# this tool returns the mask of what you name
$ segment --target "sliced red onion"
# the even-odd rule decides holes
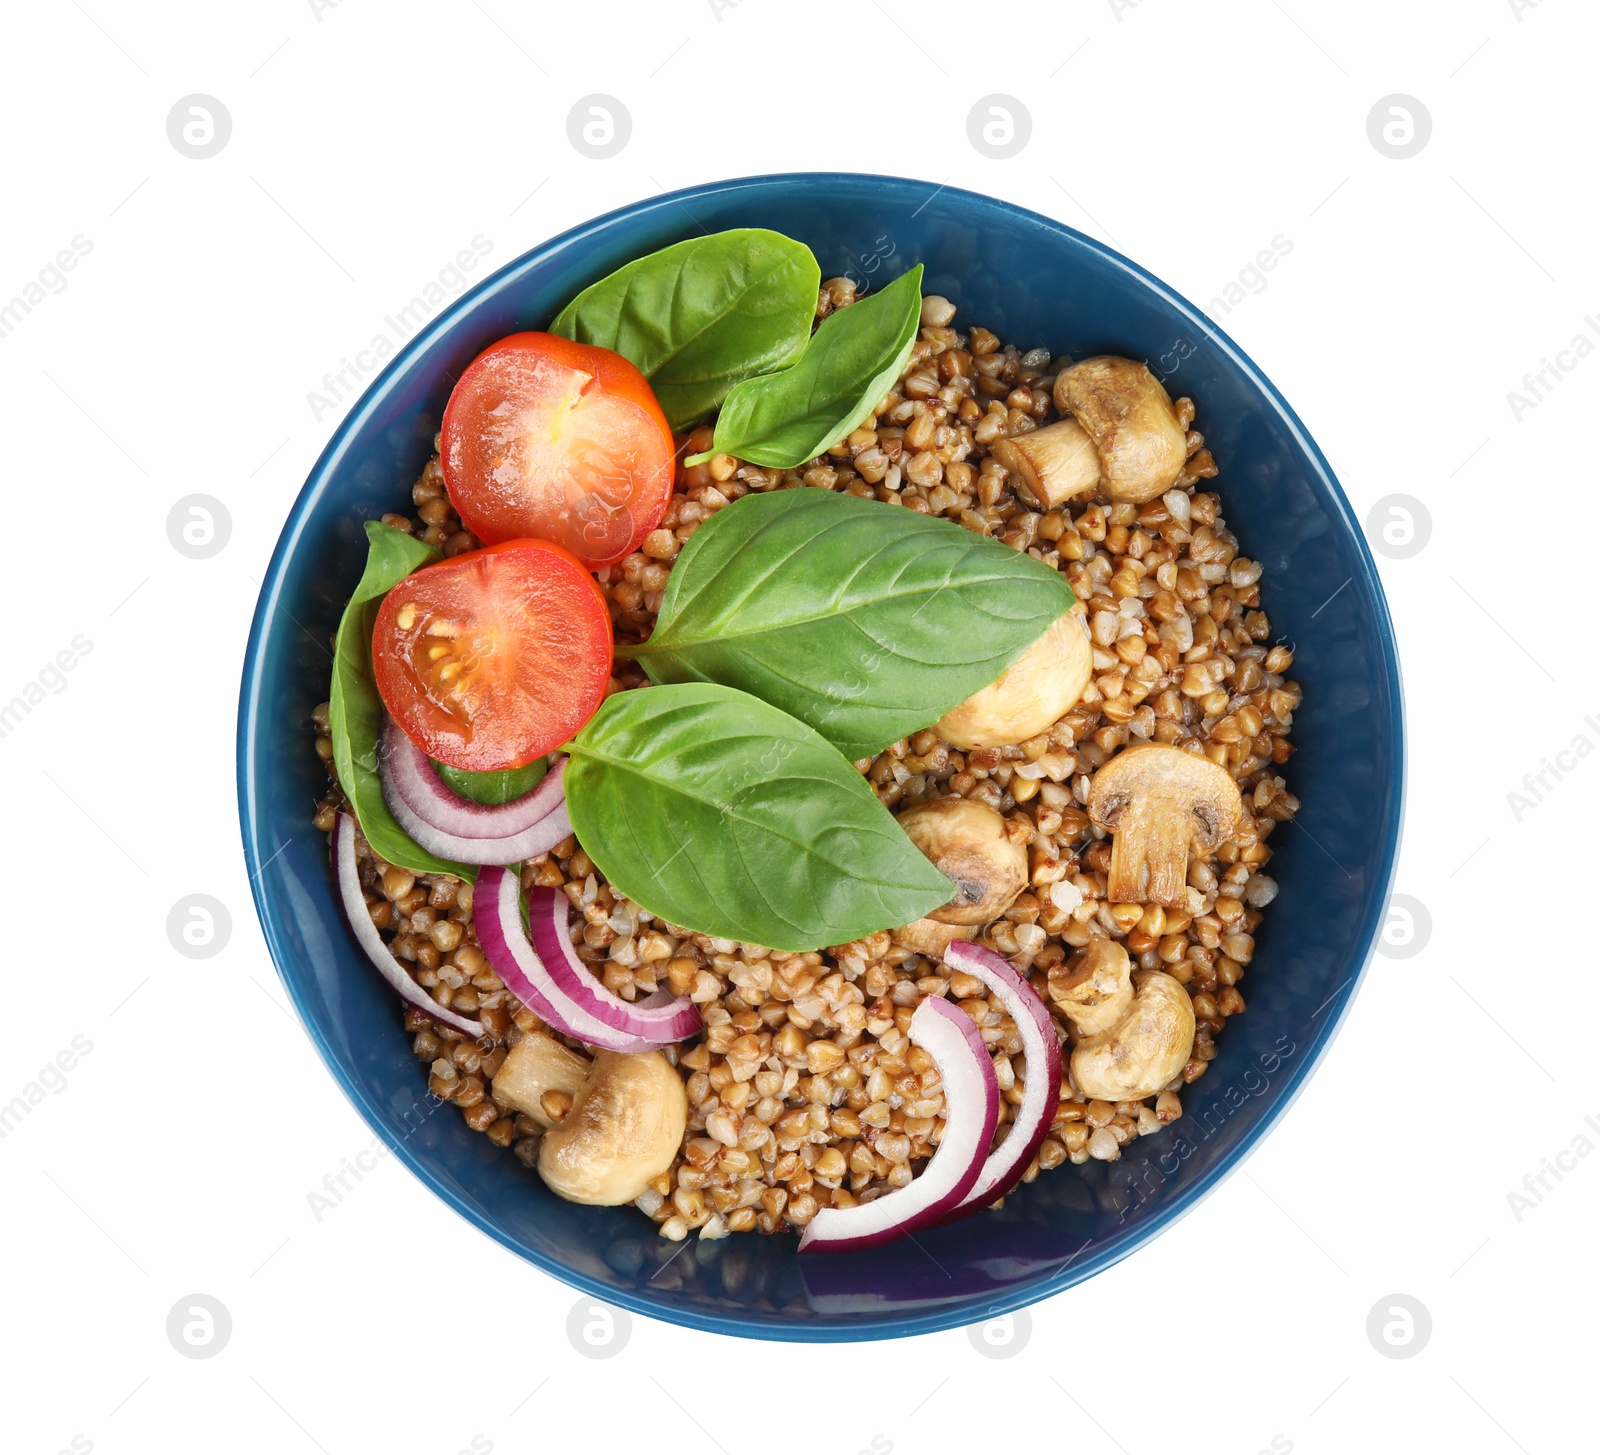
[[[840,1253],[873,1247],[938,1222],[962,1203],[984,1167],[998,1118],[999,1088],[992,1062],[972,1018],[943,997],[929,996],[918,1006],[910,1024],[909,1039],[929,1052],[942,1078],[945,1102],[944,1136],[923,1171],[911,1183],[869,1202],[846,1208],[825,1207],[814,1216],[801,1237],[799,1252]]]
[[[474,891],[474,917],[480,944],[495,971],[520,999],[557,1030],[592,1045],[615,1051],[636,1051],[670,1045],[697,1033],[704,1026],[700,1012],[690,1000],[661,991],[636,1003],[627,1002],[606,988],[580,961],[569,938],[570,906],[565,894],[542,886],[529,893],[529,936],[521,925],[519,876],[509,869],[497,866],[481,870]]]
[[[689,998],[659,991],[642,1002],[629,1002],[611,992],[591,972],[577,954],[570,935],[570,903],[564,892],[540,885],[528,893],[528,921],[533,947],[554,982],[579,1008],[613,1029],[629,1034],[659,1036],[659,1044],[672,1043],[697,1033],[704,1027],[700,1011]]]
[[[475,865],[502,865],[519,862],[547,852],[573,832],[566,810],[563,785],[565,759],[557,759],[538,785],[522,797],[500,806],[479,805],[454,793],[443,783],[428,756],[413,744],[394,720],[386,719],[380,743],[379,768],[385,802],[401,827],[422,848],[443,858]]]
[[[1021,1178],[1048,1133],[1058,1105],[1063,1072],[1060,1045],[1052,1016],[1025,978],[997,953],[975,942],[953,941],[944,956],[946,965],[982,980],[1015,1023],[1023,1044],[1025,1063],[1023,1098],[1001,1143],[991,1152],[975,1184],[946,1221],[966,1216],[1002,1198]]]
[[[374,924],[362,892],[355,852],[356,823],[352,815],[344,813],[339,816],[334,835],[335,860],[341,898],[352,929],[363,950],[388,983],[408,1002],[419,1007],[440,1022],[475,1038],[485,1034],[482,1024],[442,1007],[413,978],[391,951]]]

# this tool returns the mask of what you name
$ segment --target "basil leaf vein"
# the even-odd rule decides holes
[[[713,450],[770,468],[792,468],[823,453],[861,424],[888,393],[904,370],[920,330],[922,264],[918,264],[876,293],[829,315],[815,331],[799,360],[784,371],[740,383],[726,398],[715,425]],[[695,463],[709,455],[691,456],[686,463]]]
[[[473,868],[436,857],[420,847],[397,825],[384,800],[378,771],[377,748],[384,710],[371,671],[371,638],[379,604],[390,589],[419,568],[440,558],[439,551],[405,532],[377,521],[367,521],[368,555],[363,574],[343,614],[336,637],[335,658],[329,702],[330,735],[338,778],[372,851],[390,863],[418,873],[448,873],[468,880],[476,878]]]
[[[580,342],[606,347],[627,357],[646,376],[673,430],[680,430],[711,414],[739,381],[785,366],[805,349],[816,307],[821,274],[816,259],[804,245],[771,230],[747,227],[687,240],[629,263],[579,293],[556,317],[550,331]]]
[[[564,786],[575,835],[614,888],[659,917],[699,932],[791,952],[814,949],[908,922],[947,902],[954,890],[949,880],[912,844],[859,773],[817,733],[769,704],[718,684],[688,683],[612,694],[570,745]]]
[[[893,505],[807,487],[746,496],[706,520],[686,544],[667,582],[654,632],[631,652],[655,682],[715,682],[754,695],[808,724],[855,761],[935,721],[996,678],[1076,600],[1064,577],[1042,562],[949,522]]]

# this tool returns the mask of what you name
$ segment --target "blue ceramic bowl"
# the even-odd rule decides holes
[[[909,180],[850,174],[796,174],[711,184],[628,206],[540,246],[462,296],[397,355],[339,427],[295,503],[266,574],[245,657],[238,730],[238,782],[245,853],[264,934],[292,1001],[341,1088],[407,1166],[466,1219],[530,1262],[587,1293],[638,1313],[721,1333],[798,1340],[853,1340],[923,1333],[992,1317],[1066,1288],[1117,1262],[1184,1214],[1235,1168],[1281,1116],[1320,1059],[1353,999],[1383,915],[1397,849],[1402,806],[1402,705],[1395,644],[1379,580],[1352,511],[1322,454],[1269,380],[1203,313],[1132,263],[1067,226],[988,197]],[[1230,523],[1246,554],[1265,563],[1261,591],[1277,635],[1296,644],[1295,676],[1305,689],[1288,777],[1304,808],[1272,841],[1281,893],[1265,919],[1246,984],[1250,1011],[1232,1021],[1206,1076],[1185,1094],[1185,1115],[1169,1129],[1130,1144],[1121,1160],[1047,1172],[996,1211],[870,1254],[798,1259],[794,1237],[747,1235],[684,1247],[659,1240],[636,1209],[595,1209],[559,1201],[516,1159],[430,1101],[390,992],[348,933],[332,883],[326,840],[308,820],[325,775],[308,742],[308,715],[328,694],[327,642],[364,561],[362,520],[409,507],[409,488],[428,456],[453,379],[486,344],[517,330],[542,328],[576,291],[630,259],[703,232],[750,225],[774,228],[809,243],[824,272],[880,282],[921,261],[927,290],[953,299],[965,324],[982,323],[1011,343],[1079,356],[1109,351],[1150,361],[1173,393],[1195,398]]]

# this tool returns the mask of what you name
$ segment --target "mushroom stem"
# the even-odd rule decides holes
[[[935,959],[942,959],[952,942],[959,940],[970,940],[976,937],[979,926],[944,924],[930,918],[921,918],[891,930],[891,941],[902,948]]]
[[[1154,903],[1169,908],[1184,908],[1187,904],[1186,886],[1189,838],[1174,836],[1161,805],[1137,801],[1124,811],[1116,824],[1106,894],[1111,903]]]
[[[1134,997],[1131,981],[1131,961],[1124,947],[1112,939],[1101,937],[1092,939],[1073,967],[1051,972],[1047,985],[1051,998],[1071,1021],[1080,1038],[1091,1037],[1110,1029],[1122,1019]]]
[[[565,1094],[569,1100],[577,1094],[590,1071],[589,1059],[570,1049],[543,1032],[535,1031],[524,1034],[513,1047],[492,1080],[492,1095],[498,1103],[528,1116],[547,1129],[556,1122],[543,1102],[550,1093]]]
[[[1167,908],[1187,908],[1187,862],[1191,843],[1210,853],[1235,831],[1243,811],[1240,790],[1227,770],[1202,755],[1165,745],[1152,743],[1128,747],[1110,759],[1095,773],[1086,805],[1092,822],[1115,835],[1106,893],[1112,903],[1155,903]]]
[[[1039,510],[1051,510],[1073,496],[1096,490],[1101,478],[1101,462],[1092,439],[1075,419],[1066,419],[1009,439],[996,440],[990,452],[1010,472],[1019,493]]]

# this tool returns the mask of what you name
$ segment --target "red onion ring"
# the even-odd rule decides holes
[[[385,801],[400,827],[422,848],[442,858],[475,865],[502,865],[519,862],[547,852],[573,832],[566,810],[563,785],[565,758],[557,759],[541,782],[525,796],[500,806],[480,805],[455,794],[443,783],[428,756],[414,745],[392,718],[387,718],[380,738],[379,771]]]
[[[673,1044],[697,1033],[704,1026],[699,1010],[689,999],[661,992],[631,1004],[607,989],[583,964],[573,948],[569,935],[570,907],[566,895],[548,887],[537,887],[529,893],[529,936],[521,927],[519,875],[498,865],[481,870],[474,890],[474,916],[479,942],[496,973],[521,1000],[558,1031],[595,1046],[614,1051],[638,1051]]]
[[[660,991],[643,1001],[629,1003],[606,988],[577,955],[569,933],[570,905],[566,895],[552,887],[537,886],[528,893],[528,919],[534,949],[557,985],[576,1005],[606,1025],[629,1034],[661,1034],[664,1045],[695,1035],[704,1025],[699,1009],[686,997],[675,997]]]
[[[416,982],[390,949],[373,923],[361,888],[355,852],[356,821],[350,813],[340,813],[334,833],[334,853],[341,899],[353,932],[362,949],[387,982],[409,1003],[416,1005],[440,1022],[475,1038],[484,1036],[484,1028],[480,1022],[462,1016],[441,1006]]]
[[[982,980],[1015,1022],[1023,1044],[1026,1070],[1023,1095],[1004,1140],[991,1152],[975,1184],[946,1220],[967,1216],[1006,1195],[1019,1181],[1048,1133],[1058,1106],[1063,1070],[1059,1039],[1050,1013],[1024,977],[994,951],[974,942],[953,941],[944,956],[946,965]]]
[[[870,1202],[846,1208],[825,1207],[810,1220],[799,1242],[800,1253],[840,1253],[873,1247],[943,1220],[961,1205],[984,1168],[998,1119],[999,1089],[992,1061],[972,1018],[941,996],[928,996],[919,1004],[910,1024],[909,1039],[929,1052],[943,1080],[945,1100],[944,1136],[923,1171],[910,1183]]]

